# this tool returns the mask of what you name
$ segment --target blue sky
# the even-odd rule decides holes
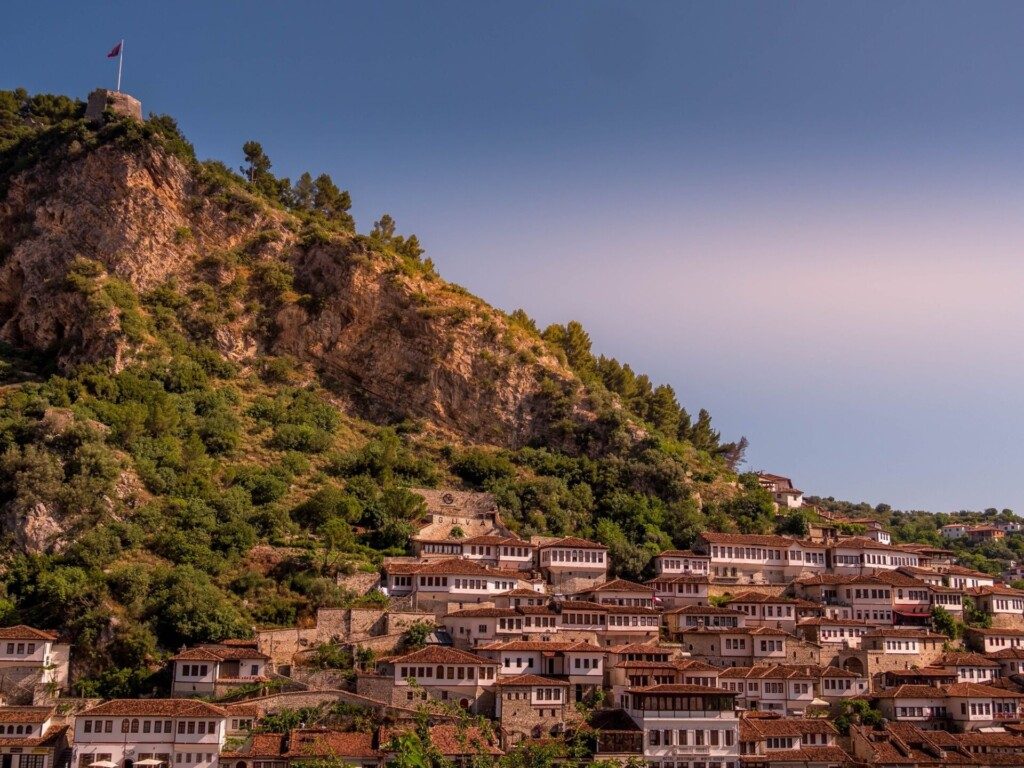
[[[707,406],[725,435],[750,437],[749,467],[789,474],[807,492],[935,510],[997,506],[1024,510],[1024,309],[1021,305],[1024,183],[1024,5],[1008,3],[755,2],[687,3],[522,2],[56,3],[7,2],[0,31],[0,86],[81,95],[99,85],[112,87],[117,69],[103,56],[119,38],[126,38],[124,89],[142,99],[144,110],[175,115],[202,155],[238,164],[244,140],[260,139],[281,175],[326,171],[353,194],[356,219],[365,230],[383,210],[420,238],[443,274],[506,310],[524,306],[541,324],[578,318],[590,330],[595,348],[671,384],[691,412]]]

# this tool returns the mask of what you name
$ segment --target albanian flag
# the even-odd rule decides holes
[[[119,43],[115,45],[107,55],[107,58],[115,58],[119,56],[121,51],[122,45],[120,41]]]

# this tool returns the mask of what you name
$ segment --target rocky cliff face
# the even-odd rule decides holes
[[[110,144],[88,150],[72,145],[59,162],[36,166],[11,178],[0,205],[0,340],[23,350],[45,353],[64,368],[108,358],[121,367],[148,344],[145,332],[126,333],[124,302],[101,300],[99,288],[115,280],[141,295],[171,283],[184,294],[205,284],[216,298],[248,280],[246,291],[235,291],[234,308],[209,332],[222,353],[246,365],[262,354],[289,355],[310,366],[355,412],[381,419],[418,418],[465,438],[505,445],[522,445],[544,429],[546,401],[540,392],[546,379],[574,388],[576,379],[532,334],[512,325],[508,318],[424,269],[409,269],[398,256],[372,248],[363,238],[340,235],[310,243],[300,236],[302,225],[289,214],[222,184],[153,145],[131,148]],[[269,272],[288,275],[294,287],[268,299],[265,289],[257,290],[252,276]],[[88,265],[93,288],[83,288],[82,264]]]

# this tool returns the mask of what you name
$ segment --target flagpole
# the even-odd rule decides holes
[[[122,67],[123,59],[124,45],[124,41],[122,38],[120,45],[118,60],[119,60],[118,69],[117,92],[120,92],[121,88]]]

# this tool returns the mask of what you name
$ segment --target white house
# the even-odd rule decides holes
[[[95,763],[112,763],[123,768],[131,768],[140,761],[148,759],[159,760],[172,768],[214,768],[218,763],[218,757],[225,740],[227,710],[196,699],[118,699],[105,702],[81,712],[75,719],[72,767],[85,768]]]

